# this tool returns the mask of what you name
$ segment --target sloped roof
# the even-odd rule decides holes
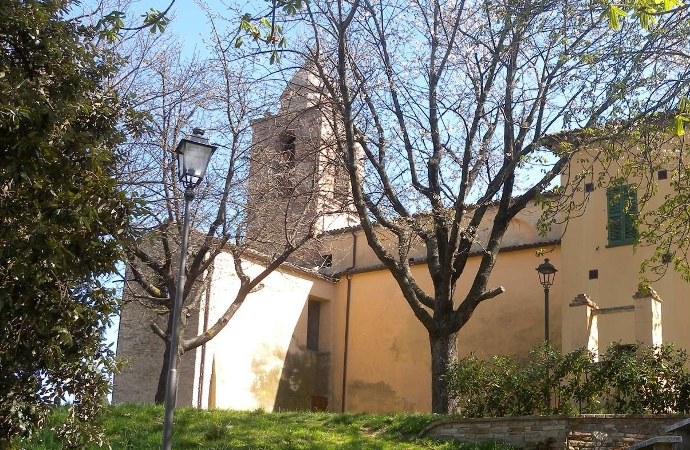
[[[499,254],[507,252],[537,248],[552,246],[557,246],[561,244],[560,238],[555,240],[548,240],[524,244],[503,247],[499,249]],[[373,265],[364,267],[358,267],[333,273],[332,277],[338,277],[388,269],[382,264]],[[426,258],[415,258],[410,260],[410,265],[415,265],[426,264],[428,259]],[[477,256],[481,256],[484,252],[480,251],[474,251],[469,254],[470,257]]]

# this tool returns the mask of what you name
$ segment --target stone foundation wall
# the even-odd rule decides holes
[[[472,419],[450,419],[434,422],[421,431],[420,436],[441,440],[455,440],[468,443],[487,442],[504,443],[514,447],[529,450],[622,450],[635,442],[653,437],[664,433],[664,428],[687,417],[680,415],[623,415],[594,414],[573,416],[540,416]]]

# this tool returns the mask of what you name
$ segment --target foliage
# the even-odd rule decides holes
[[[269,5],[268,10],[256,15],[248,13],[243,14],[241,18],[239,28],[242,33],[235,38],[234,44],[237,49],[244,44],[244,38],[249,37],[255,43],[262,44],[266,44],[271,48],[270,55],[270,64],[275,64],[280,62],[280,55],[279,50],[287,48],[287,40],[282,27],[277,19],[277,15],[279,12],[286,16],[295,16],[308,2],[308,0],[265,0]]]
[[[628,17],[638,20],[641,27],[647,30],[654,25],[658,23],[657,16],[667,13],[676,8],[683,7],[684,3],[679,0],[624,0],[621,2],[614,2],[603,0],[604,10],[601,16],[607,19],[610,27],[617,30],[621,27],[620,19]]]
[[[116,168],[112,149],[122,138],[115,128],[122,109],[117,96],[102,87],[102,80],[112,73],[111,56],[89,43],[90,30],[64,18],[73,2],[66,0],[28,1],[6,0],[0,8],[0,124],[0,237],[0,255],[0,449],[15,435],[26,436],[43,425],[51,406],[73,398],[67,419],[55,431],[65,438],[65,449],[99,437],[94,420],[102,408],[110,385],[109,377],[114,365],[112,352],[101,338],[118,305],[112,293],[101,284],[101,276],[114,272],[114,265],[121,257],[120,246],[133,205],[117,187],[113,177]]]
[[[609,25],[612,29],[617,30],[621,28],[621,19],[628,18],[632,18],[638,21],[641,28],[645,30],[649,30],[658,24],[658,17],[662,15],[667,14],[678,8],[688,8],[686,4],[679,0],[625,0],[621,2],[612,2],[607,0],[603,0],[604,9],[600,17],[607,19]],[[690,122],[690,109],[688,103],[688,99],[682,95],[679,99],[677,110],[673,120],[673,127],[677,136],[684,136],[684,127],[686,123]]]
[[[317,450],[346,449],[369,450],[413,450],[417,449],[454,450],[500,450],[507,447],[488,444],[472,445],[449,442],[438,442],[417,437],[418,433],[427,425],[440,417],[428,414],[392,414],[384,415],[295,412],[266,413],[259,410],[253,412],[213,410],[207,411],[181,407],[176,413],[176,426],[173,438],[174,447],[181,450],[186,449],[289,450]],[[124,449],[158,449],[160,445],[162,408],[153,406],[118,405],[110,407],[105,422],[109,442],[113,450]],[[32,450],[45,450],[60,449],[59,444],[48,431],[32,441],[24,441],[23,447]],[[61,420],[60,414],[56,414],[55,421]]]
[[[276,21],[276,14],[280,9],[287,16],[294,16],[309,3],[305,0],[266,0],[270,5],[268,12],[254,16],[248,13],[242,15],[240,22],[240,29],[255,42],[270,44],[273,48],[271,52],[270,63],[274,64],[280,61],[279,53],[276,48],[285,48],[287,43],[282,28]],[[681,0],[627,0],[616,2],[602,0],[595,10],[601,9],[600,19],[607,21],[612,29],[617,30],[621,28],[621,19],[630,18],[638,21],[641,28],[648,30],[658,22],[657,16],[671,12],[673,9],[686,6]],[[244,44],[243,36],[238,36],[235,42],[236,48]],[[688,120],[688,115],[678,115],[676,124],[683,119]],[[150,25],[151,16],[150,14],[144,17],[146,25]],[[158,12],[152,9],[153,14]],[[123,26],[120,20],[119,27]],[[116,11],[115,14],[123,14]],[[121,19],[121,15],[115,19]],[[152,27],[152,32],[156,31]]]
[[[614,344],[595,362],[594,355],[582,348],[563,355],[546,343],[533,348],[527,361],[520,361],[508,356],[495,356],[487,361],[471,355],[454,364],[446,376],[452,396],[457,404],[457,412],[466,417],[487,417],[589,413],[650,414],[687,413],[690,409],[687,393],[690,388],[690,375],[685,368],[687,353],[668,344],[658,347]]]
[[[636,236],[634,247],[642,261],[640,268],[640,290],[644,291],[670,271],[676,271],[684,281],[690,281],[690,211],[687,206],[690,189],[690,168],[687,164],[688,148],[687,138],[678,132],[688,126],[683,122],[680,129],[670,125],[681,110],[650,114],[646,119],[634,123],[614,122],[586,131],[592,142],[587,148],[582,148],[565,171],[562,182],[563,186],[557,191],[559,195],[543,197],[541,203],[545,210],[540,224],[546,229],[554,223],[564,223],[583,214],[590,200],[590,194],[585,191],[585,183],[591,183],[598,190],[613,192],[626,185],[632,194],[631,200],[623,202],[625,211],[632,220]],[[662,170],[666,172],[667,179],[658,178],[658,173]],[[690,107],[687,100],[682,100],[682,106],[686,111]],[[567,145],[561,145],[561,151],[570,151]]]
[[[97,23],[95,29],[100,37],[111,43],[113,43],[123,36],[123,32],[128,31],[137,31],[147,29],[153,34],[158,33],[162,33],[170,22],[169,13],[176,0],[171,0],[166,9],[162,11],[153,8],[141,15],[141,24],[133,26],[125,26],[126,13],[122,11],[116,10],[111,11],[101,17]]]

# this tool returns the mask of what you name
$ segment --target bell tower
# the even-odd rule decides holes
[[[348,174],[338,148],[336,136],[331,125],[334,117],[318,77],[309,71],[309,67],[303,67],[292,77],[280,98],[280,109],[276,115],[266,114],[263,118],[252,121],[253,133],[248,190],[248,238],[255,239],[259,242],[272,236],[282,236],[281,244],[285,242],[285,236],[294,236],[313,227],[317,233],[357,225],[359,220],[353,205]]]

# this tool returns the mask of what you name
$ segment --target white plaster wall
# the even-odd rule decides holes
[[[208,391],[211,380],[211,369],[215,363],[215,406],[219,408],[250,410],[261,408],[267,410],[273,409],[281,373],[288,349],[292,340],[304,341],[304,333],[297,329],[299,320],[309,296],[316,292],[322,298],[331,296],[329,286],[314,286],[330,282],[297,277],[295,273],[275,271],[263,281],[263,287],[249,296],[224,329],[213,339],[207,343],[204,374],[198,374],[203,379],[205,396],[202,400],[202,407],[209,407]],[[209,328],[222,315],[235,298],[239,283],[230,253],[217,256],[212,281],[209,317]],[[258,264],[246,263],[245,271],[252,277],[262,269]]]

